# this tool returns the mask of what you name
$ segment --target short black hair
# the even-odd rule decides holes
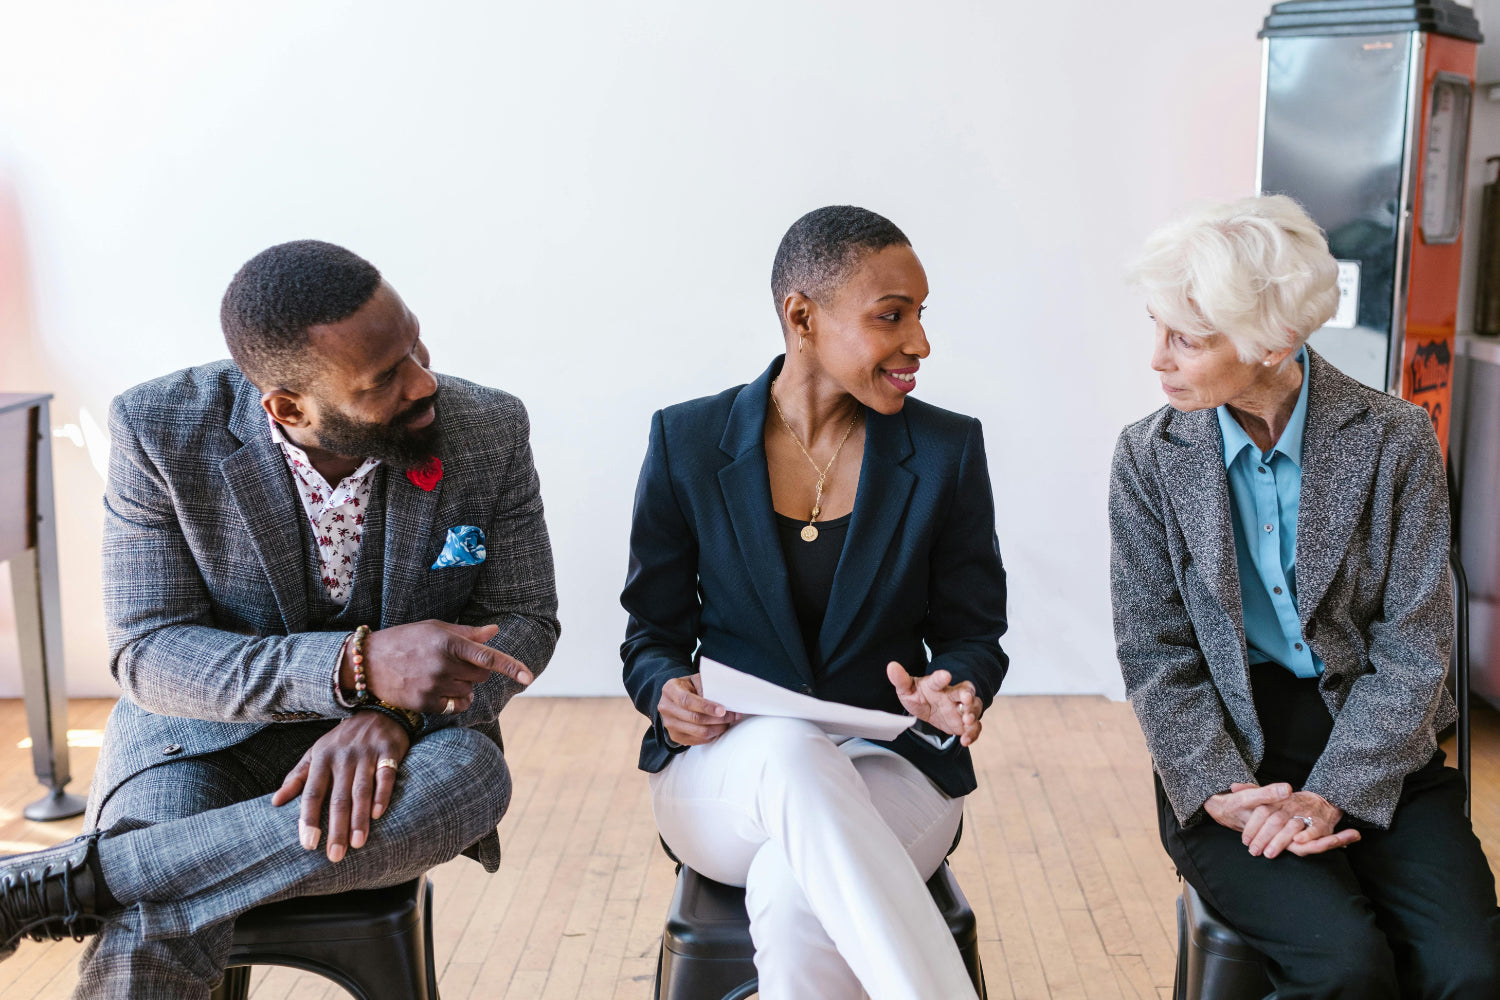
[[[793,224],[782,238],[775,257],[771,279],[773,297],[779,318],[786,298],[793,291],[823,303],[846,280],[866,255],[893,246],[911,246],[910,241],[897,226],[881,215],[856,206],[843,205],[819,208],[804,215]]]
[[[264,391],[275,388],[302,389],[313,379],[306,359],[309,327],[346,319],[372,298],[382,280],[380,272],[366,260],[341,246],[315,240],[299,240],[276,245],[257,254],[241,267],[229,284],[221,303],[221,323],[230,354],[248,379]]]

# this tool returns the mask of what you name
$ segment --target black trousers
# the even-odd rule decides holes
[[[1500,920],[1494,877],[1463,808],[1464,780],[1439,751],[1429,763],[1407,777],[1392,823],[1387,831],[1361,826],[1362,839],[1350,847],[1304,858],[1287,853],[1273,859],[1251,856],[1237,833],[1207,818],[1185,829],[1178,823],[1158,780],[1157,793],[1162,841],[1181,875],[1264,956],[1279,1000],[1386,1000],[1426,998],[1500,999]],[[1333,723],[1312,679],[1300,679],[1276,663],[1251,666],[1252,689],[1268,748],[1256,778],[1262,785],[1283,780],[1300,789],[1327,741]]]

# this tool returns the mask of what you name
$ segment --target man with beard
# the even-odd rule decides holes
[[[398,884],[464,852],[494,872],[500,860],[495,828],[511,797],[496,715],[547,664],[558,635],[553,567],[523,405],[510,394],[432,372],[416,318],[371,264],[340,246],[300,240],[263,251],[238,271],[225,294],[220,317],[233,360],[188,369],[136,387],[116,398],[111,411],[112,457],[105,504],[104,587],[113,671],[124,692],[111,716],[93,783],[85,836],[55,848],[0,860],[0,959],[15,951],[19,939],[95,934],[83,956],[78,996],[207,997],[227,963],[233,918],[254,905],[290,897]]]

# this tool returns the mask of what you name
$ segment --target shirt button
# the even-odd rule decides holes
[[[1303,644],[1299,642],[1294,644],[1295,650],[1299,651],[1303,651]]]
[[[1258,467],[1258,472],[1265,474],[1268,470],[1263,466]]]
[[[1273,594],[1280,595],[1282,592],[1282,588],[1276,585],[1273,589]]]
[[[1267,533],[1274,531],[1274,526],[1271,524],[1264,525],[1264,529]]]
[[[175,744],[169,744],[162,749],[162,754],[169,756],[177,754],[183,750],[182,746],[174,743]]]

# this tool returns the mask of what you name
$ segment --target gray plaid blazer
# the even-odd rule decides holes
[[[1326,665],[1319,689],[1335,721],[1331,737],[1305,785],[1358,821],[1388,827],[1407,775],[1433,757],[1437,733],[1457,715],[1445,685],[1453,628],[1453,603],[1448,572],[1449,510],[1443,458],[1429,418],[1423,409],[1356,383],[1309,349],[1309,392],[1296,546],[1297,603],[1304,638]],[[1229,490],[1217,418],[1212,408],[1183,414],[1167,406],[1122,431],[1114,456],[1110,490],[1111,574],[1117,652],[1127,689],[1167,796],[1184,826],[1202,819],[1202,802],[1238,782],[1252,782],[1266,748],[1249,684]]]
[[[333,676],[346,632],[309,631],[300,500],[260,403],[260,393],[229,361],[179,371],[128,390],[113,401],[110,413],[111,449],[103,546],[104,601],[113,673],[125,694],[111,713],[91,792],[88,827],[117,787],[142,769],[238,744],[270,724],[348,716],[334,697]],[[541,673],[553,651],[559,631],[552,556],[530,447],[527,414],[520,400],[503,392],[440,374],[443,478],[427,493],[399,474],[384,475],[383,603],[377,628],[433,619],[470,625],[499,624],[491,644]],[[520,685],[499,674],[478,686],[472,707],[459,715],[427,717],[428,727],[459,725],[479,728],[499,744],[498,713]],[[452,526],[483,527],[488,557],[481,565],[430,570]],[[489,869],[499,864],[499,841],[492,833],[470,852]]]

